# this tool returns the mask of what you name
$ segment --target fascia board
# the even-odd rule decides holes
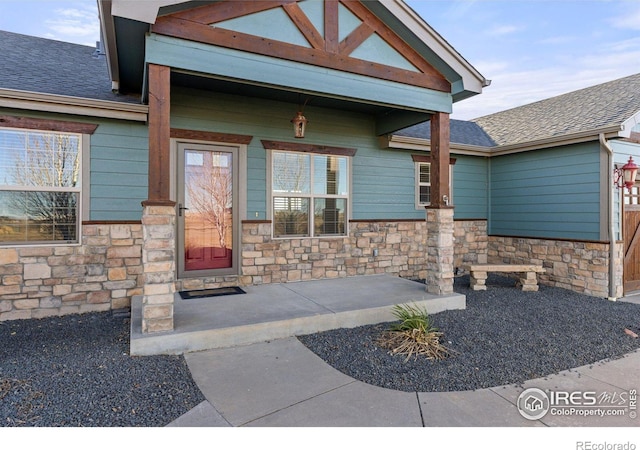
[[[163,7],[183,3],[191,0],[148,0],[142,1],[120,0],[111,0],[112,4],[111,15],[134,20],[151,24],[155,23],[159,13],[159,9]]]
[[[0,89],[0,107],[59,113],[95,117],[107,118],[142,122],[146,122],[148,117],[148,106],[101,100],[97,100],[51,94],[45,94],[14,90]]]
[[[391,136],[385,136],[381,137],[381,146],[384,148],[411,150],[429,152],[431,143],[429,139],[393,135]],[[454,143],[450,143],[450,151],[455,154],[487,157],[491,155],[491,149],[487,147],[478,146]]]
[[[101,27],[103,46],[105,51],[108,70],[110,78],[112,81],[112,87],[118,89],[119,77],[119,65],[117,55],[115,28],[113,17],[111,13],[112,7],[112,0],[98,0],[98,7]]]
[[[541,139],[533,141],[503,146],[493,147],[491,152],[491,156],[497,156],[523,152],[553,147],[557,147],[561,145],[568,145],[598,140],[601,133],[607,138],[620,137],[621,125],[615,125],[562,136]]]
[[[505,146],[487,147],[455,143],[450,143],[450,149],[452,153],[463,154],[467,155],[492,157],[537,150],[551,147],[555,147],[598,140],[600,132],[604,134],[606,138],[624,137],[622,134],[620,125],[616,125],[558,137],[548,138],[527,142]],[[430,148],[430,140],[428,139],[393,135],[383,137],[381,145],[387,148],[428,151]]]
[[[416,13],[407,5],[402,0],[380,0],[380,3],[384,6],[401,21],[420,39],[440,57],[448,65],[457,73],[462,77],[465,90],[480,94],[483,88],[488,86],[490,82],[483,76],[467,61],[444,39],[433,29]]]

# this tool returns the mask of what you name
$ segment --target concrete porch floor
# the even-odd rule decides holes
[[[440,296],[427,293],[423,284],[389,275],[372,275],[326,280],[319,280],[243,287],[247,294],[230,295],[198,299],[183,300],[176,292],[174,307],[174,331],[144,334],[141,330],[142,308],[142,297],[133,297],[131,311],[130,355],[180,354],[197,351],[251,344],[340,328],[347,328],[395,320],[391,309],[393,305],[411,303],[424,307],[431,314],[450,309],[466,309],[466,299],[464,295],[454,293],[450,295]]]

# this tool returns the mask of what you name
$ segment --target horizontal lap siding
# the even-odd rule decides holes
[[[495,235],[521,236],[596,240],[600,239],[600,155],[597,143],[585,143],[560,148],[495,157],[490,160],[491,192],[491,216],[489,233]]]
[[[488,215],[488,158],[457,155],[452,156],[457,159],[453,169],[453,202],[455,207],[454,216],[455,219],[486,219]]]
[[[314,108],[312,99],[303,112],[309,121],[305,138],[299,143],[354,148],[358,150],[352,161],[352,218],[357,219],[420,219],[425,217],[424,212],[414,209],[414,166],[409,152],[381,150],[374,132],[375,120],[369,115],[322,108]],[[266,219],[266,174],[266,152],[261,143],[261,139],[296,142],[290,122],[296,111],[297,105],[274,101],[260,100],[180,88],[173,88],[171,127],[250,135],[254,137],[248,147],[247,170],[247,219]]]
[[[147,198],[148,148],[148,131],[145,124],[132,124],[116,121],[108,121],[100,124],[95,133],[91,138],[91,193],[90,220],[141,220],[141,202]]]
[[[414,164],[409,153],[396,151],[382,150],[375,147],[360,150],[354,162],[353,194],[354,198],[354,219],[425,219],[425,210],[415,210],[415,173]]]
[[[61,114],[30,112],[26,113],[22,110],[2,109],[0,113],[18,117],[30,117],[44,119],[95,124],[98,126],[94,134],[89,137],[90,149],[90,161],[83,161],[83,165],[88,165],[90,169],[89,185],[90,189],[89,219],[99,221],[118,220],[139,221],[141,217],[141,202],[147,198],[148,146],[148,132],[145,124],[107,119]]]

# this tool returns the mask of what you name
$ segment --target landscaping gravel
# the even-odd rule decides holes
[[[59,427],[148,427],[165,426],[205,399],[194,382],[182,356],[133,357],[129,355],[129,318],[106,312],[41,319],[20,320],[0,322],[0,426]]]
[[[466,295],[467,310],[445,311],[431,316],[435,325],[444,335],[440,342],[457,354],[444,360],[436,361],[419,356],[408,360],[402,355],[390,355],[389,351],[378,346],[376,341],[389,324],[384,324],[324,332],[298,337],[302,343],[333,367],[358,380],[377,386],[409,392],[432,392],[470,390],[519,383],[606,359],[619,357],[640,347],[640,339],[635,339],[625,333],[625,328],[632,328],[637,334],[640,326],[640,305],[585,296],[563,289],[540,286],[539,292],[523,292],[514,286],[514,280],[507,277],[489,276],[487,291],[473,291],[469,289],[469,277],[456,278],[455,291]]]

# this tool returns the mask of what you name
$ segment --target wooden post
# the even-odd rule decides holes
[[[170,201],[170,67],[153,64],[149,64],[148,72],[149,84],[149,137],[148,200],[142,203],[146,206],[157,205],[173,206],[175,202]]]
[[[449,184],[450,150],[449,146],[450,134],[450,123],[449,114],[438,112],[431,117],[431,186],[430,205],[426,207],[427,219],[427,265],[426,288],[427,292],[438,295],[448,295],[453,293],[454,266],[454,233],[453,208],[450,204],[451,196]]]
[[[170,200],[170,67],[150,64],[148,69],[149,87],[149,138],[148,199],[142,202],[143,208],[142,218],[143,234],[142,252],[144,285],[142,300],[142,332],[147,333],[173,330],[174,326],[175,256],[176,249],[175,202]]]
[[[451,194],[449,190],[450,180],[449,172],[450,156],[450,121],[449,114],[440,112],[436,112],[431,118],[431,183],[430,208],[439,208],[448,207],[451,202]]]
[[[337,0],[325,0],[324,7],[325,8],[324,15],[325,24],[324,25],[326,51],[330,53],[338,53],[339,47],[339,32],[338,25],[339,5]]]

